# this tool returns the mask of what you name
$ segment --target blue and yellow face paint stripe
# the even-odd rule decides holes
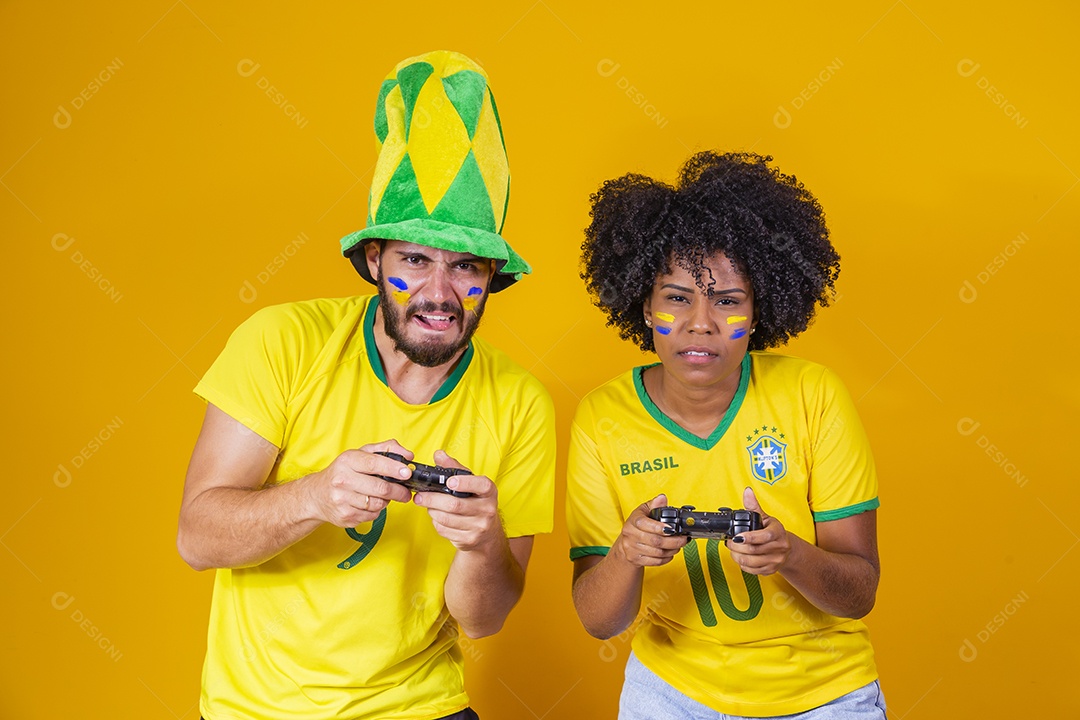
[[[666,323],[673,323],[675,319],[674,315],[663,312],[656,312],[654,315],[658,321]],[[662,335],[667,335],[671,333],[672,328],[664,325],[656,325],[656,331]]]
[[[483,293],[483,289],[475,286],[469,289],[467,296],[463,299],[462,303],[464,311],[475,311]]]
[[[387,281],[397,289],[392,294],[396,302],[401,305],[406,305],[409,301],[411,297],[411,293],[408,292],[408,287],[406,282],[400,278],[396,277],[389,277]]]
[[[747,335],[747,329],[744,327],[739,327],[734,329],[731,335],[731,339],[739,339]],[[746,322],[748,318],[745,316],[732,316],[727,318],[727,324],[730,325]]]

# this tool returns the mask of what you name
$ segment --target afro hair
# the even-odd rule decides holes
[[[591,198],[591,222],[584,233],[582,276],[594,303],[607,314],[607,324],[616,328],[623,339],[632,340],[644,351],[654,351],[651,329],[646,326],[642,309],[659,276],[672,272],[672,262],[692,273],[700,290],[711,292],[711,275],[705,263],[721,252],[753,286],[755,327],[748,349],[762,350],[782,345],[808,328],[818,305],[827,306],[834,293],[840,258],[830,242],[822,208],[815,198],[797,179],[769,166],[772,157],[749,153],[718,154],[708,151],[693,155],[682,168],[675,187],[635,173],[605,182]]]

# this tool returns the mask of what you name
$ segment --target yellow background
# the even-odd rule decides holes
[[[605,179],[633,170],[670,179],[691,151],[710,148],[771,153],[821,199],[843,260],[839,299],[790,350],[835,368],[856,398],[880,465],[882,583],[870,625],[893,718],[1080,717],[1075,692],[1080,513],[1074,444],[1077,406],[1075,308],[1080,152],[1076,129],[1079,13],[1072,3],[998,2],[945,8],[925,0],[835,4],[673,3],[624,4],[521,0],[479,8],[462,3],[295,6],[162,0],[140,4],[6,3],[0,8],[1,212],[5,248],[6,497],[0,508],[0,567],[4,580],[0,717],[195,718],[212,576],[186,568],[174,549],[175,524],[183,477],[204,407],[189,391],[236,325],[259,307],[286,301],[369,291],[336,249],[339,236],[362,226],[374,155],[372,118],[379,81],[402,58],[440,47],[466,52],[488,68],[506,132],[514,186],[505,234],[536,274],[493,300],[481,332],[547,383],[558,409],[561,451],[576,402],[589,389],[647,358],[606,329],[576,274],[589,194]],[[499,636],[469,644],[468,688],[485,718],[613,717],[628,641],[589,639],[573,615],[560,482],[555,533],[537,540],[525,597]]]

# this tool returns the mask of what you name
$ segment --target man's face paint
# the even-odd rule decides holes
[[[467,312],[474,311],[480,301],[483,292],[482,288],[474,286],[469,289],[467,295],[462,301],[463,309]]]
[[[408,292],[408,285],[403,279],[396,277],[389,277],[387,281],[397,289],[392,293],[395,301],[402,306],[407,305],[411,297],[411,293]]]
[[[411,362],[426,367],[436,367],[452,360],[457,353],[468,345],[480,322],[486,305],[486,296],[482,294],[472,296],[476,299],[471,313],[463,313],[463,307],[448,301],[440,304],[427,300],[411,302],[411,294],[406,290],[393,290],[393,298],[398,304],[391,303],[387,283],[398,289],[407,285],[399,278],[389,276],[384,284],[380,268],[377,285],[383,314],[383,323],[386,334],[394,343],[395,349],[403,353]],[[416,314],[439,313],[453,316],[462,327],[458,341],[439,342],[433,339],[420,339],[410,336],[409,323]]]

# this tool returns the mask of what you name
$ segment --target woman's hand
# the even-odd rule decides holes
[[[756,575],[769,575],[780,571],[788,561],[792,550],[792,546],[789,536],[782,523],[776,518],[768,515],[761,507],[752,489],[745,488],[743,498],[744,508],[759,513],[762,520],[762,529],[743,533],[727,541],[727,546],[731,551],[733,558],[745,572]]]
[[[650,514],[653,509],[666,506],[667,502],[665,494],[661,494],[637,507],[626,520],[620,534],[613,544],[609,554],[636,567],[655,567],[667,564],[688,543],[687,536],[672,536],[665,534],[666,524],[651,518]]]

